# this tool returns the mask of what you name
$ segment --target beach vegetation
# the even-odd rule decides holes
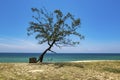
[[[39,9],[35,8],[31,8],[31,10],[35,13],[37,13],[33,16],[34,20],[30,22],[30,25],[27,30],[28,31],[28,35],[32,35],[33,34],[35,35],[35,39],[37,39],[39,44],[42,44],[47,43],[48,46],[39,57],[40,58],[36,61],[38,62],[42,62],[43,60],[44,55],[49,51],[55,53],[57,53],[52,50],[53,45],[54,46],[61,48],[63,46],[74,46],[78,44],[79,44],[81,39],[85,39],[84,38],[83,34],[82,36],[79,30],[79,33],[78,30],[80,27],[80,18],[75,18],[72,14],[68,12],[68,13],[64,15],[62,11],[58,9],[55,10],[51,13],[49,12],[44,8]],[[72,37],[78,37],[79,39],[74,40]]]
[[[114,73],[120,73],[120,67],[119,69],[107,67],[103,68],[103,70]]]
[[[120,60],[119,62],[113,61],[102,61],[94,62],[90,61],[92,62],[74,62],[66,63],[68,62],[62,63],[31,63],[33,64],[25,63],[0,63],[0,80],[120,80],[120,71],[119,73],[120,65]],[[81,68],[82,65],[85,68]]]
[[[65,62],[67,63],[57,63],[53,64],[57,67],[55,68],[58,68],[66,66],[70,66],[75,67],[84,68],[84,65],[82,64],[73,63],[69,63]]]

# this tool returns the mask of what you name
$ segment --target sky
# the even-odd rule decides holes
[[[85,39],[80,41],[80,45],[73,47],[65,47],[65,46],[60,49],[56,47],[51,48],[56,52],[61,53],[120,53],[120,4],[120,0],[0,0],[0,52],[30,52],[28,53],[38,52],[36,53],[42,52],[48,47],[47,44],[45,44],[41,45],[37,44],[37,40],[34,39],[34,36],[27,36],[27,29],[29,26],[29,22],[32,21],[33,21],[32,16],[34,15],[31,10],[31,8],[40,8],[44,7],[49,11],[51,12],[55,10],[55,9],[59,9],[64,13],[70,12],[70,13],[74,14],[75,17],[79,17],[81,20],[81,27],[79,31],[79,32],[85,36]]]

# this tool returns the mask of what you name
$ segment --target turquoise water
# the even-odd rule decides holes
[[[120,54],[110,53],[95,53],[97,54],[93,53],[95,54],[91,53],[78,53],[80,54],[76,53],[64,53],[50,54],[51,53],[47,54],[44,56],[44,62],[61,62],[72,61],[76,61],[91,60],[120,60]],[[22,62],[20,63],[25,62],[29,62],[29,58],[32,57],[37,57],[37,59],[40,54],[36,53],[0,53],[0,62],[5,62],[9,63],[16,62]]]

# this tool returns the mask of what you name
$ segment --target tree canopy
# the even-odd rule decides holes
[[[70,13],[68,12],[65,16],[62,12],[62,11],[57,9],[52,12],[53,13],[48,12],[45,8],[40,9],[34,8],[32,8],[32,11],[36,13],[34,17],[33,15],[34,21],[30,22],[30,25],[28,29],[28,35],[30,35],[35,34],[35,38],[37,39],[39,44],[47,43],[50,47],[49,47],[48,51],[52,51],[51,48],[54,45],[58,47],[60,47],[64,45],[68,45],[73,46],[77,44],[79,44],[80,40],[80,39],[84,39],[84,36],[83,36],[79,33],[78,28],[80,28],[80,18],[75,19],[73,15]],[[79,38],[77,41],[70,37],[75,36]]]

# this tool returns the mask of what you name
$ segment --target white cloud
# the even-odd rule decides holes
[[[40,45],[33,41],[22,39],[17,39],[11,38],[13,39],[9,38],[10,39],[6,38],[0,38],[0,52],[42,52],[45,48],[46,46],[44,45]]]
[[[92,42],[88,42],[90,43],[86,43],[81,47],[85,49],[83,50],[87,50],[84,52],[87,52],[94,53],[92,52],[97,53],[119,53],[120,51],[120,42],[98,42],[96,43]]]
[[[54,47],[51,49],[58,53],[94,53],[92,52],[97,53],[95,52],[100,53],[103,52],[101,53],[109,52],[107,53],[112,52],[110,53],[116,52],[120,52],[120,44],[119,42],[107,43],[100,43],[86,42],[82,42],[79,46],[73,47],[62,47],[60,50],[58,47]],[[0,52],[43,52],[48,46],[46,44],[42,45],[37,44],[37,41],[27,40],[29,39],[24,39],[8,38],[0,38]]]

